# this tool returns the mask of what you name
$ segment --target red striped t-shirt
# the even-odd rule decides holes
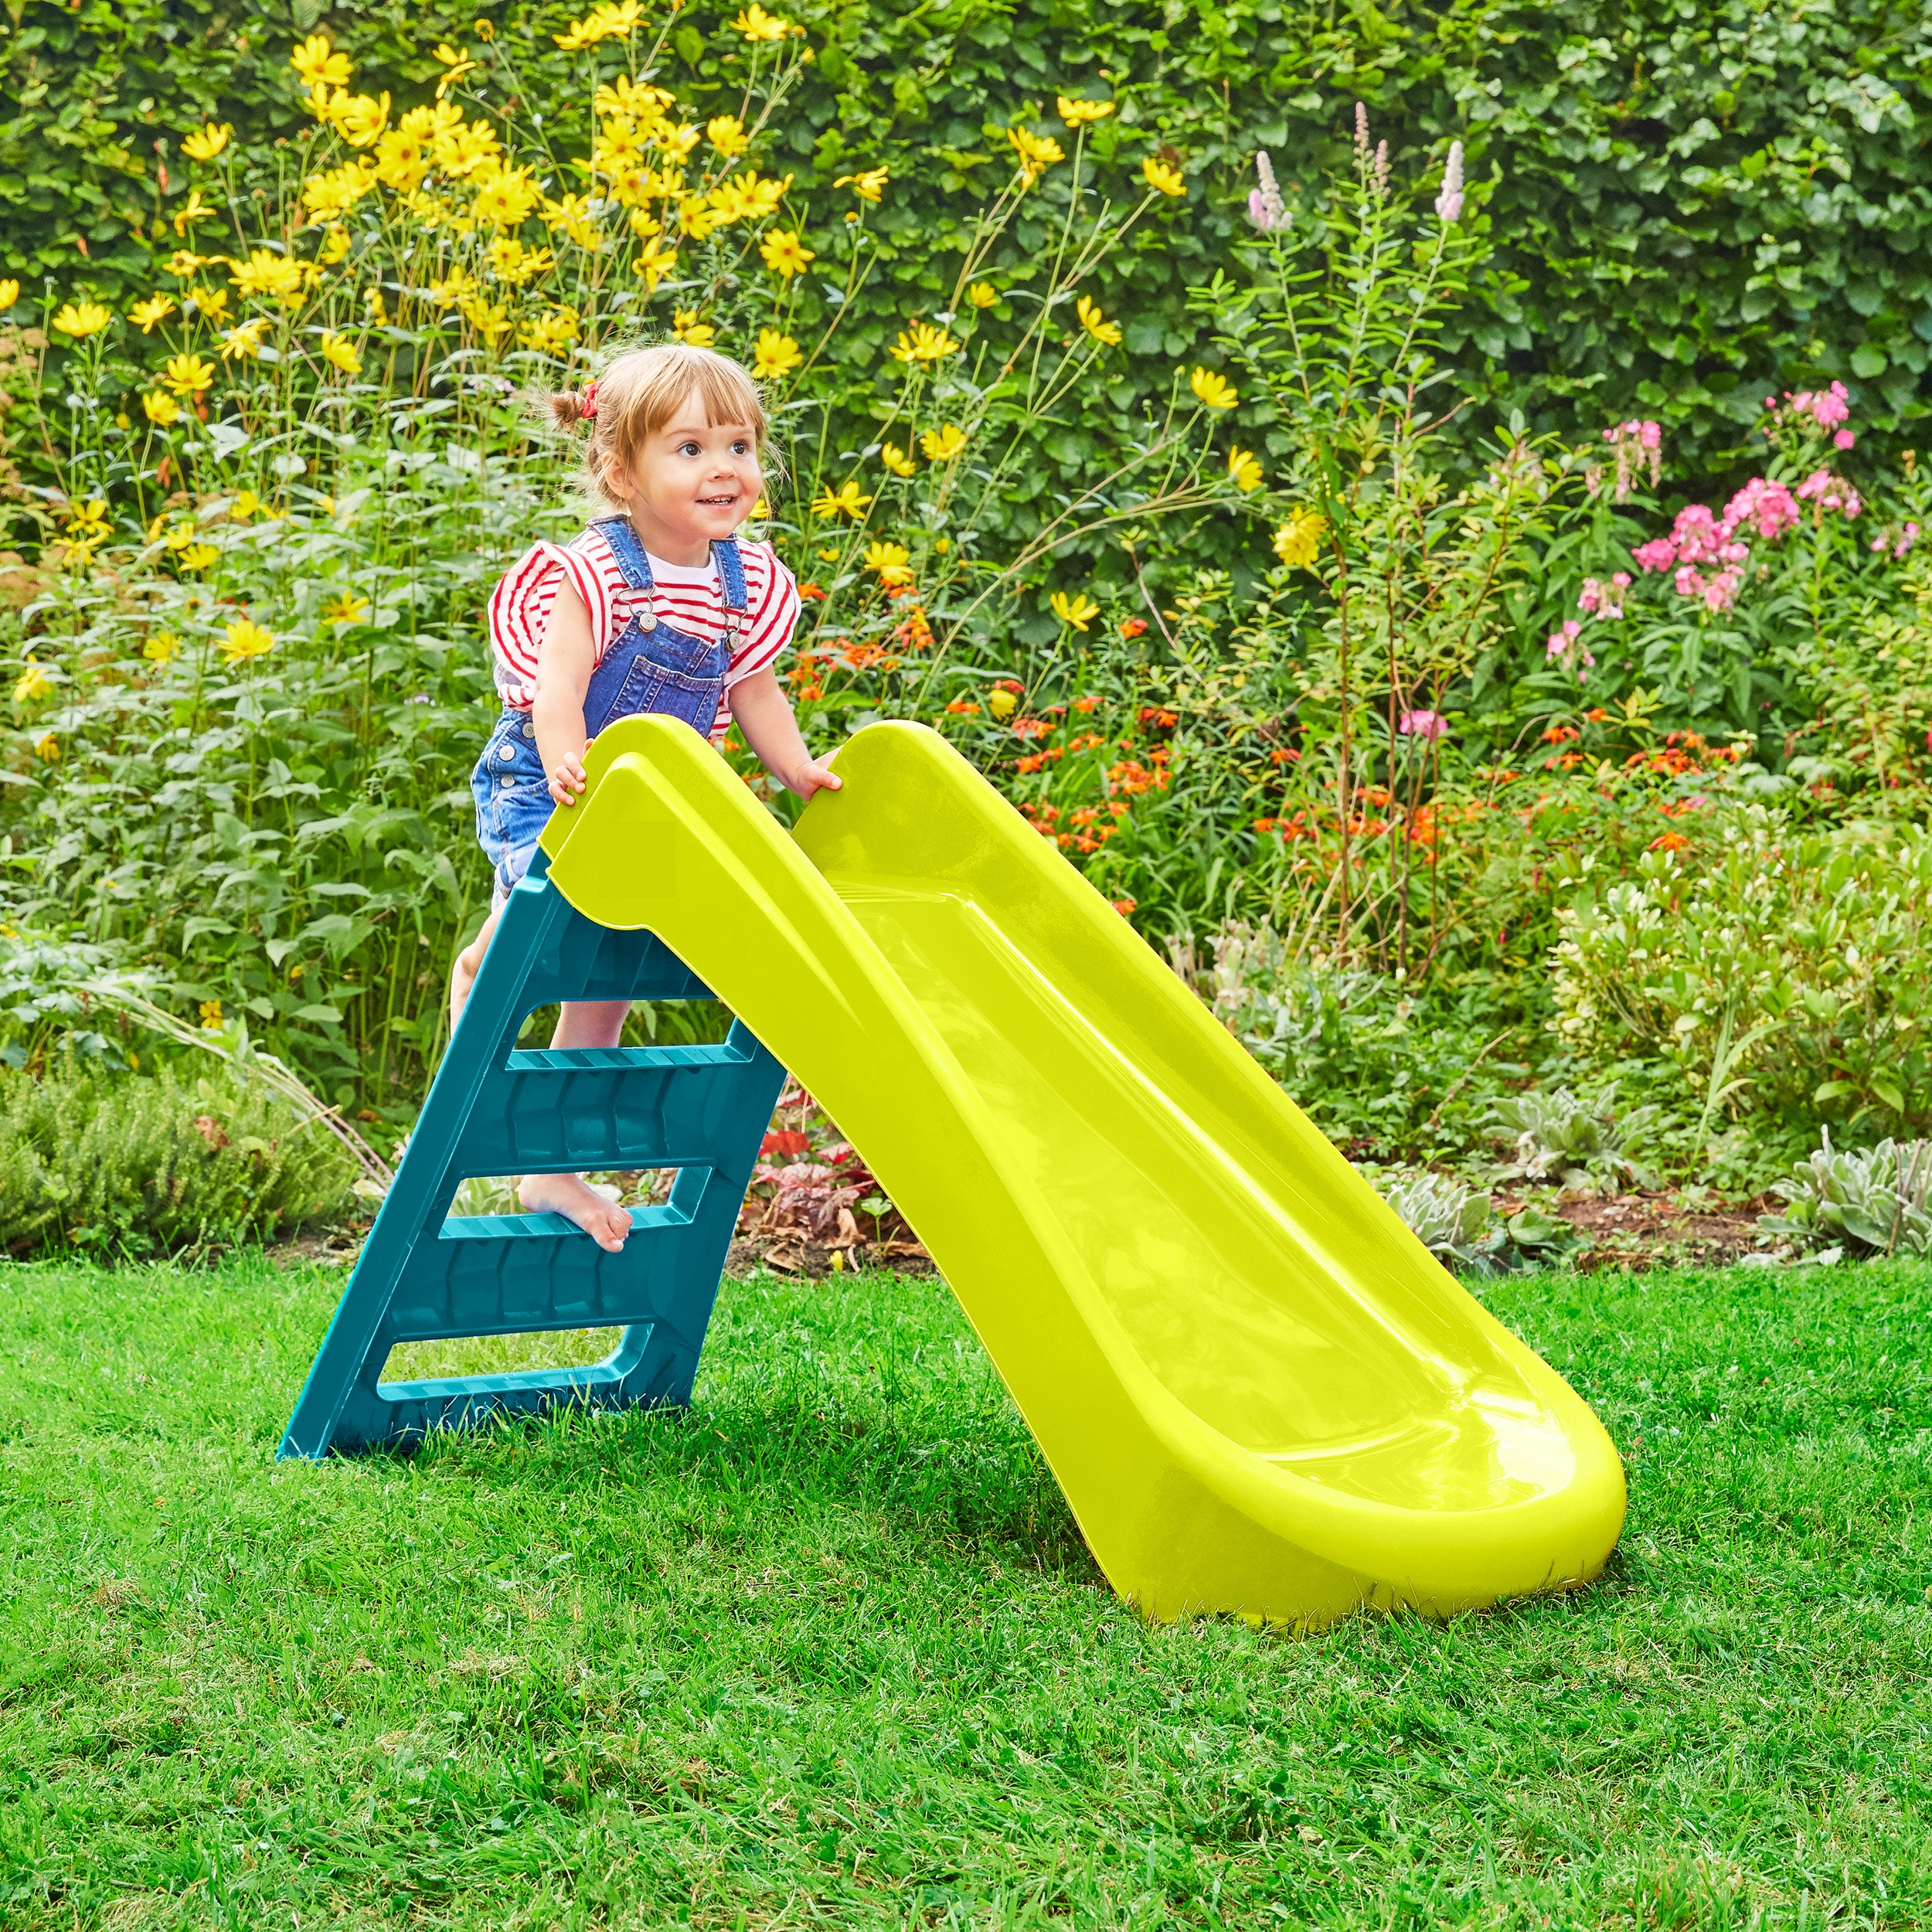
[[[505,573],[489,600],[488,624],[498,689],[506,707],[527,711],[533,702],[538,657],[560,586],[566,576],[590,614],[597,662],[622,632],[642,594],[631,591],[610,545],[594,527],[565,546],[539,541]],[[795,579],[769,544],[738,540],[746,583],[747,613],[741,621],[740,641],[726,673],[726,688],[772,664],[790,642],[801,605]],[[726,615],[722,586],[714,563],[689,569],[648,556],[655,588],[653,605],[658,619],[692,636],[711,639],[723,634]],[[712,736],[720,742],[731,720],[728,704],[722,702]]]

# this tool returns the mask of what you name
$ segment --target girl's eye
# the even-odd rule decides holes
[[[688,440],[679,446],[678,454],[686,456],[695,456],[701,454],[700,446],[694,440]]]
[[[749,445],[743,440],[740,439],[734,441],[732,447],[733,454],[740,457],[749,453]]]

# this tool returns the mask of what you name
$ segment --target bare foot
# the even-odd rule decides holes
[[[527,1175],[519,1185],[519,1200],[526,1213],[553,1213],[563,1215],[592,1236],[607,1252],[620,1252],[631,1228],[631,1213],[595,1192],[580,1175],[572,1174]]]

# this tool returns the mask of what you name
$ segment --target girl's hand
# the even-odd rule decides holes
[[[811,760],[784,780],[788,787],[803,799],[809,800],[816,791],[821,788],[835,791],[842,789],[842,781],[823,759]]]
[[[550,773],[547,781],[549,794],[557,806],[571,807],[587,784],[587,777],[580,753],[565,753]]]

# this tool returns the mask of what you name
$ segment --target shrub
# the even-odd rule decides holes
[[[1583,1100],[1565,1087],[1546,1094],[1531,1093],[1504,1098],[1495,1104],[1495,1121],[1515,1136],[1515,1158],[1504,1175],[1539,1182],[1557,1179],[1566,1187],[1592,1189],[1621,1180],[1641,1185],[1646,1178],[1633,1150],[1633,1142],[1655,1118],[1655,1109],[1641,1107],[1615,1115],[1607,1103]]]
[[[1384,1199],[1431,1253],[1443,1261],[1474,1268],[1488,1258],[1499,1243],[1500,1235],[1491,1227],[1491,1206],[1487,1195],[1468,1184],[1427,1171],[1383,1175],[1376,1183]]]
[[[1901,1145],[1889,1138],[1866,1151],[1834,1151],[1827,1129],[1819,1149],[1796,1166],[1791,1178],[1777,1183],[1774,1191],[1789,1204],[1784,1215],[1760,1216],[1763,1228],[1814,1245],[1835,1240],[1869,1253],[1923,1254],[1932,1250],[1932,1213],[1927,1213],[1927,1192],[1932,1192],[1932,1142],[1920,1140]]]
[[[1495,1091],[1476,1087],[1474,1076],[1494,1080],[1509,1069],[1484,1056],[1495,1045],[1452,1000],[1413,995],[1386,975],[1292,957],[1280,934],[1236,923],[1225,927],[1210,940],[1209,962],[1197,961],[1192,938],[1169,941],[1177,970],[1209,998],[1218,1016],[1329,1138],[1356,1158],[1408,1159],[1468,1149]]]
[[[1597,890],[1586,863],[1582,887],[1560,913],[1553,984],[1560,1035],[1580,1053],[1606,1062],[1632,1053],[1673,1066],[1707,1125],[1719,1113],[1771,1114],[1806,1128],[1820,1114],[1849,1124],[1866,1117],[1913,1129],[1932,1118],[1932,1071],[1923,1032],[1932,1011],[1932,934],[1927,927],[1927,891],[1932,891],[1932,838],[1922,828],[1855,823],[1824,832],[1801,832],[1772,807],[1730,805],[1697,852],[1656,851],[1643,855],[1633,876]]]
[[[258,1084],[224,1077],[188,1081],[168,1069],[151,1076],[113,1076],[88,1067],[70,1055],[53,1063],[43,1077],[0,1070],[0,1246],[17,1254],[50,1241],[131,1253],[276,1236],[348,1206],[356,1168],[345,1150]]]

